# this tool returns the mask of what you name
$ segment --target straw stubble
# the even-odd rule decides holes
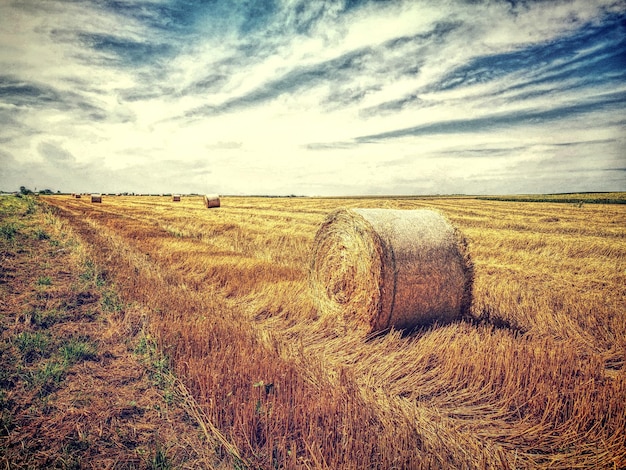
[[[314,241],[310,275],[311,291],[322,315],[336,320],[342,325],[373,333],[393,328],[408,329],[436,322],[445,323],[461,318],[469,308],[471,300],[472,267],[463,236],[438,212],[430,210],[342,209],[330,213],[318,230]]]

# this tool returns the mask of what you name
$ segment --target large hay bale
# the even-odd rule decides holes
[[[102,201],[102,195],[100,194],[91,194],[91,202],[94,203],[101,203]]]
[[[203,200],[205,207],[208,208],[220,207],[220,200],[219,195],[212,195],[206,194],[208,195],[204,195]]]
[[[172,197],[172,201],[176,202],[180,202],[181,200],[181,196],[178,194],[173,194]]]
[[[435,322],[445,323],[462,317],[470,307],[473,272],[464,237],[440,213],[430,210],[341,209],[331,213],[321,225],[315,237],[310,270],[311,291],[323,315],[331,315],[347,325],[373,333],[391,328],[406,329]]]

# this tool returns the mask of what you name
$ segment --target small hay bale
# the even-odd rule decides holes
[[[331,315],[345,324],[372,333],[384,331],[391,328],[408,329],[436,322],[446,323],[460,318],[468,312],[471,302],[473,271],[465,239],[440,213],[430,210],[340,209],[329,214],[315,236],[309,276],[311,291],[322,315]]]
[[[91,202],[94,203],[102,203],[102,195],[100,194],[91,194]]]
[[[176,202],[180,202],[181,200],[181,196],[179,194],[176,194],[172,195],[172,201]]]
[[[205,195],[204,194],[203,201],[206,208],[211,208],[220,207],[220,200],[219,195],[207,195],[209,194]]]
[[[81,194],[77,193],[75,194],[75,198],[81,198]]]

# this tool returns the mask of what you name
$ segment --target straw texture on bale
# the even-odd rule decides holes
[[[94,203],[101,203],[102,201],[102,195],[100,194],[91,194],[91,202]]]
[[[429,210],[341,209],[329,214],[318,230],[314,242],[310,270],[311,291],[322,315],[331,315],[347,325],[373,333],[393,328],[406,329],[435,322],[446,323],[462,317],[470,308],[473,271],[465,239],[439,212]]]
[[[207,195],[209,194],[205,195],[203,199],[205,207],[208,208],[220,207],[220,200],[219,195]]]
[[[177,194],[173,194],[175,195],[172,195],[172,201],[176,202],[180,202],[181,200],[181,196]]]

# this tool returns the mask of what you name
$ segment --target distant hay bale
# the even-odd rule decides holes
[[[172,201],[176,202],[180,202],[181,200],[181,196],[179,194],[176,194],[172,195]]]
[[[429,210],[341,209],[331,213],[321,225],[315,237],[310,268],[311,292],[322,314],[337,317],[344,325],[351,324],[370,333],[383,331],[390,328],[407,329],[435,322],[445,323],[462,317],[470,308],[473,271],[465,239],[439,212]]]
[[[100,194],[91,194],[91,202],[94,203],[101,203],[102,201],[102,195]]]
[[[81,194],[77,193],[73,196],[75,196],[75,198],[81,198]]]
[[[220,207],[220,200],[219,195],[210,195],[206,194],[208,195],[204,195],[203,200],[205,207],[208,208]]]

